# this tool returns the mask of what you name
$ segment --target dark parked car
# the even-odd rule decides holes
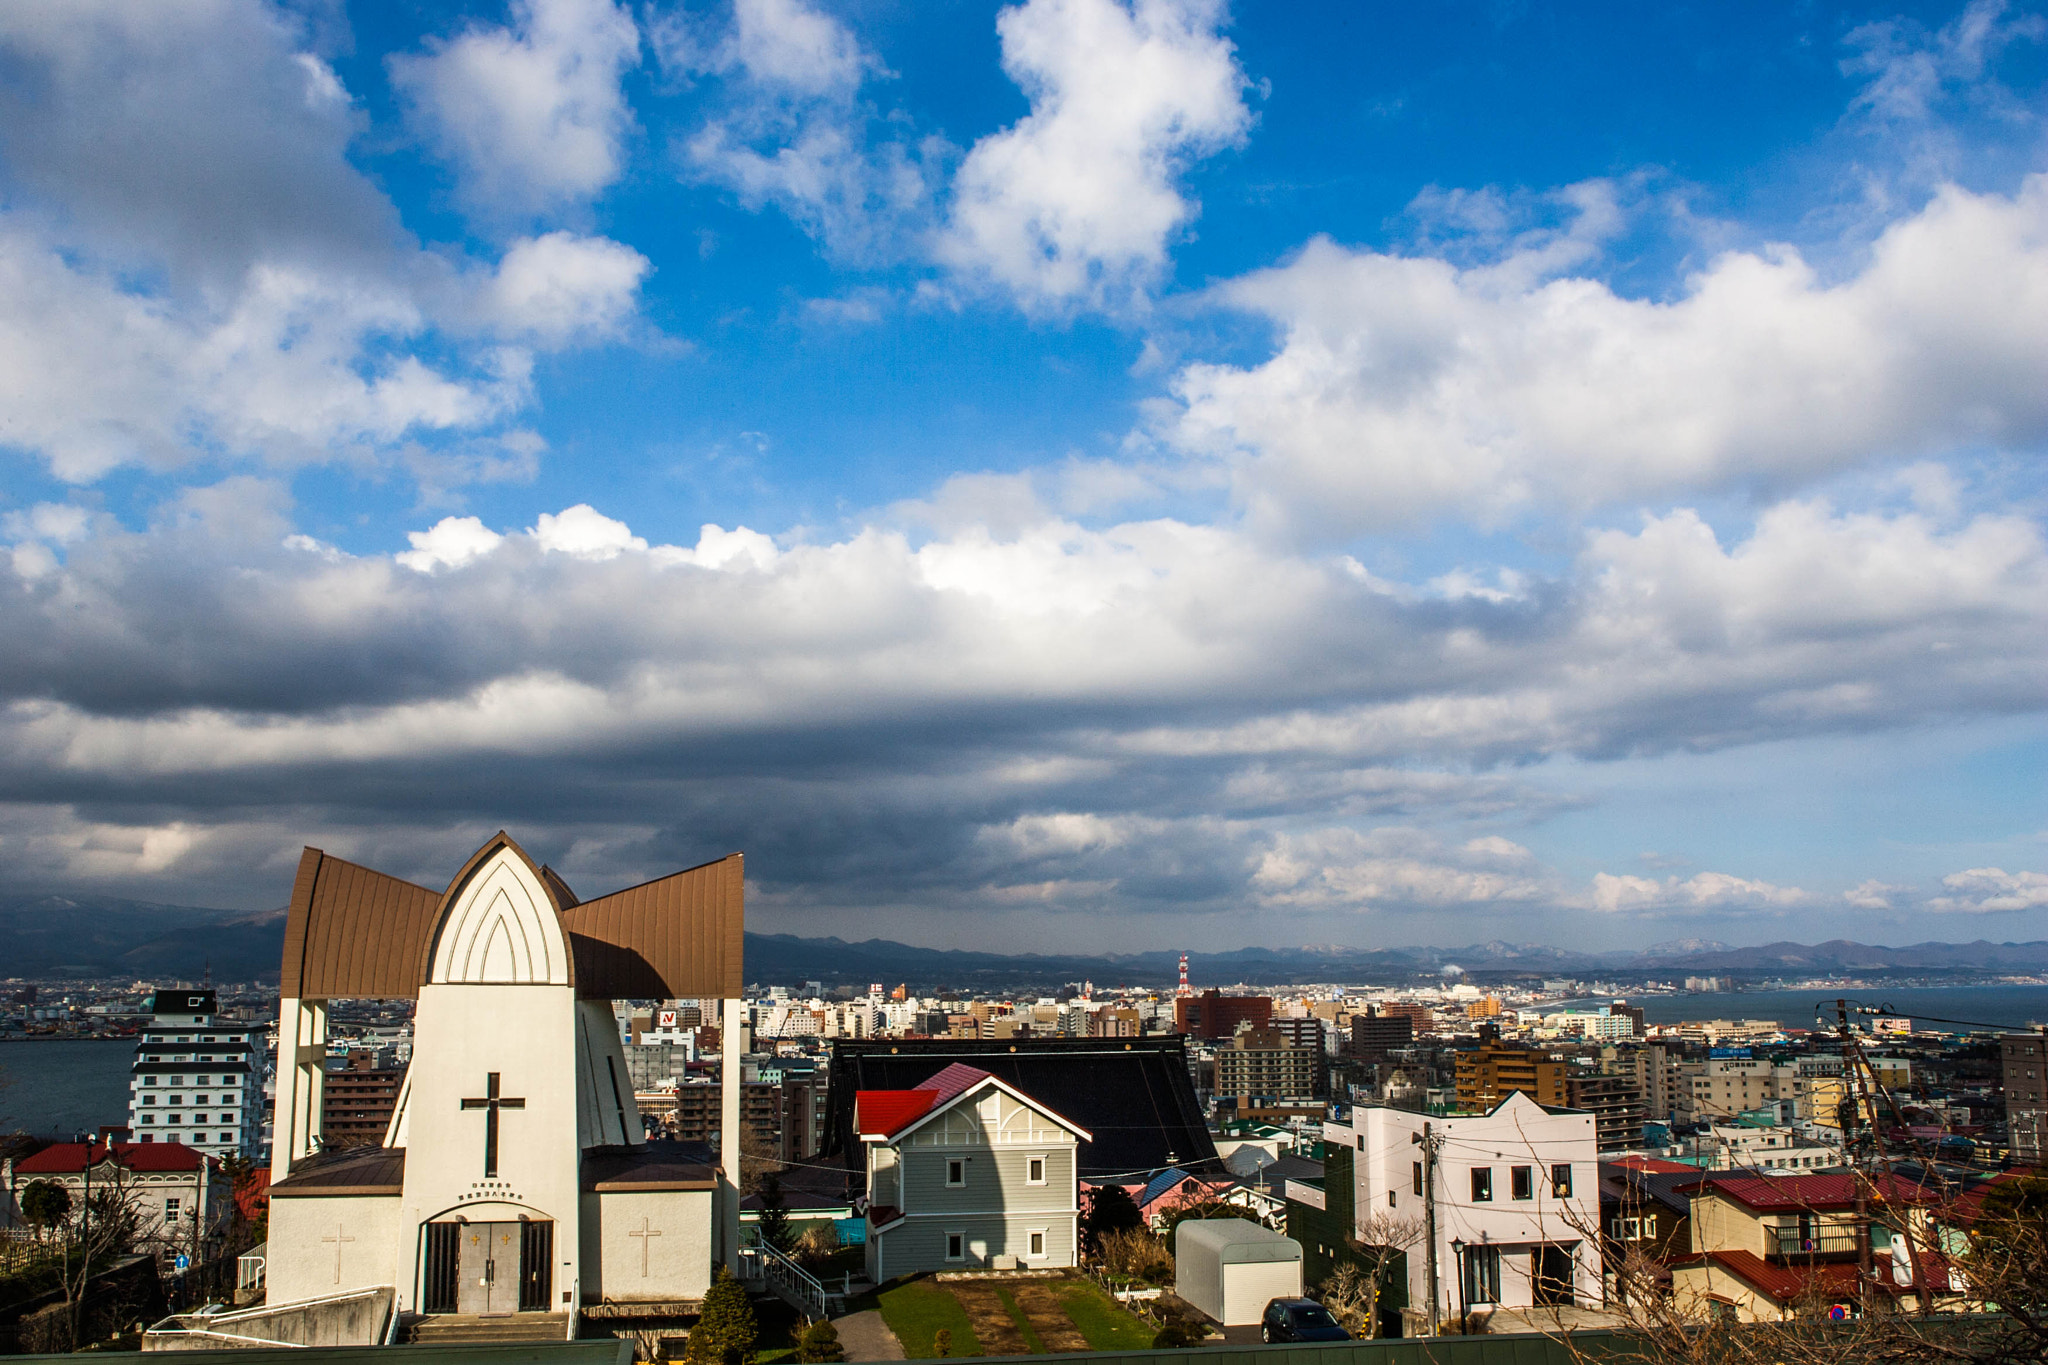
[[[1262,1339],[1268,1343],[1338,1341],[1351,1339],[1350,1335],[1321,1304],[1307,1298],[1278,1298],[1270,1301],[1265,1310],[1262,1321]]]

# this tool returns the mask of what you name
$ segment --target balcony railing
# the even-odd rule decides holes
[[[1766,1228],[1766,1254],[1787,1258],[1852,1254],[1857,1251],[1857,1238],[1853,1229],[1833,1227],[1817,1228],[1803,1231],[1796,1227]]]

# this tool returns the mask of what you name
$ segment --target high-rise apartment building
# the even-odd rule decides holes
[[[1561,1107],[1567,1105],[1567,1065],[1543,1053],[1517,1048],[1493,1046],[1457,1053],[1455,1060],[1456,1096],[1459,1108],[1489,1113],[1511,1092],[1520,1091],[1541,1105]]]
[[[1353,1054],[1363,1060],[1382,1060],[1390,1049],[1408,1047],[1414,1042],[1415,1031],[1412,1019],[1406,1016],[1388,1016],[1375,1013],[1354,1013],[1350,1020],[1350,1047]]]
[[[1641,1144],[1644,1113],[1641,1091],[1632,1075],[1594,1075],[1568,1076],[1566,1080],[1566,1104],[1569,1108],[1594,1114],[1596,1127],[1596,1144],[1601,1153],[1623,1151]]]
[[[1313,1096],[1316,1070],[1316,1052],[1296,1046],[1278,1030],[1268,1028],[1243,1030],[1216,1051],[1216,1094],[1241,1098],[1300,1099]]]
[[[1175,1031],[1195,1038],[1220,1040],[1233,1037],[1243,1025],[1264,1029],[1272,1023],[1273,1003],[1269,996],[1225,996],[1213,988],[1200,994],[1177,998],[1175,1002]]]
[[[2006,1035],[2000,1042],[2002,1081],[2006,1101],[2010,1147],[2015,1156],[2027,1161],[2040,1161],[2048,1147],[2048,1033]]]
[[[259,1034],[243,1023],[221,1021],[213,989],[156,991],[132,1072],[129,1124],[138,1142],[175,1141],[211,1157],[258,1157],[265,1053]]]
[[[323,1144],[326,1148],[381,1145],[391,1121],[406,1071],[403,1066],[379,1067],[376,1050],[352,1050],[340,1066],[330,1066],[323,1080],[321,1090]]]

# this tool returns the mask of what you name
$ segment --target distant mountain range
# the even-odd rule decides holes
[[[1579,953],[1544,945],[1495,941],[1458,948],[1249,947],[1229,952],[1189,954],[1191,976],[1199,983],[1294,984],[1316,982],[1394,983],[1458,971],[1476,981],[1526,980],[1565,975],[1715,974],[1745,978],[1852,973],[1869,976],[1959,977],[2048,971],[2048,942],[1951,944],[1932,942],[1892,948],[1837,940],[1810,946],[1786,941],[1742,948],[1714,940],[1682,939],[1634,952]],[[0,972],[9,977],[196,979],[209,968],[217,981],[276,980],[282,948],[283,911],[245,912],[97,897],[26,896],[0,899]],[[944,987],[1011,989],[1092,980],[1099,986],[1172,984],[1180,955],[1172,950],[1129,954],[1010,954],[925,948],[882,939],[860,941],[749,933],[745,945],[747,980],[771,985],[817,980],[829,985],[908,984],[921,989]]]

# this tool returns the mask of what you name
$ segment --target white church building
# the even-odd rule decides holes
[[[268,1252],[268,1304],[278,1306],[389,1285],[399,1314],[550,1315],[572,1336],[581,1317],[662,1317],[695,1312],[717,1264],[735,1261],[739,1236],[734,1143],[720,1165],[703,1149],[645,1138],[612,1012],[613,999],[715,998],[723,1001],[724,1038],[739,1038],[744,876],[740,854],[586,902],[502,832],[482,846],[441,892],[306,849],[289,904],[283,962]],[[413,1062],[381,1146],[326,1149],[320,1131],[329,1001],[344,998],[413,998],[416,1002]],[[739,1066],[723,1067],[722,1132],[738,1131]]]

